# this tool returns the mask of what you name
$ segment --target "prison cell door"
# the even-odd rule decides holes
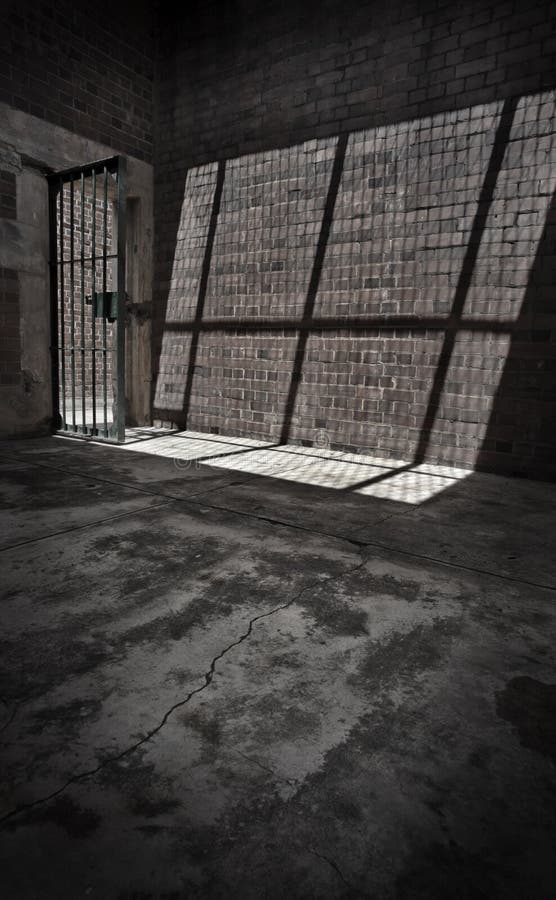
[[[125,439],[125,213],[126,207],[125,160],[119,156],[49,175],[52,376],[55,423],[57,431],[104,441],[121,442]]]

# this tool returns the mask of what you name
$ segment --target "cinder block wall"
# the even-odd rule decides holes
[[[410,460],[426,460],[547,477],[556,471],[556,319],[553,294],[555,247],[555,5],[547,2],[364,2],[352,0],[274,4],[240,1],[189,3],[179,22],[174,11],[160,26],[155,171],[156,251],[155,415],[196,430],[310,444],[327,440],[335,447]]]

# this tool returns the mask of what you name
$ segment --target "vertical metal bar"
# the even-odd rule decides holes
[[[59,235],[60,293],[59,300],[60,308],[59,331],[59,356],[62,376],[61,381],[63,429],[67,427],[66,404],[66,362],[65,339],[65,271],[64,248],[64,182],[60,177],[59,182],[59,196],[60,200],[59,209],[60,233]],[[56,235],[56,226],[54,223],[54,235]]]
[[[49,180],[49,237],[50,241],[49,252],[50,282],[50,300],[51,304],[50,315],[51,374],[53,413],[52,423],[54,431],[60,425],[59,377],[60,344],[59,333],[57,252],[57,225],[56,220],[57,198],[56,184]]]
[[[74,431],[77,431],[76,420],[75,362],[75,295],[74,297],[75,285],[74,268],[75,264],[74,251],[74,183],[72,177],[70,183],[70,286],[70,312],[71,334],[71,383],[72,405],[72,426]]]
[[[103,192],[103,234],[102,257],[102,280],[103,302],[106,303],[107,281],[107,222],[108,200],[108,172],[106,164],[103,168],[104,177]],[[106,316],[103,316],[102,321],[103,363],[103,406],[104,428],[104,436],[108,438],[107,411],[107,333]]]
[[[116,353],[116,389],[114,425],[116,439],[120,442],[125,441],[125,330],[126,308],[125,276],[126,272],[126,174],[125,159],[120,157],[118,161],[117,178],[117,283],[115,287],[117,292]]]
[[[96,273],[96,170],[92,170],[92,231],[91,270],[92,274],[91,279],[91,340],[92,348],[91,352],[92,372],[92,434],[96,435],[96,332],[95,309]]]
[[[85,190],[84,173],[81,172],[80,180],[81,198],[80,223],[80,261],[81,283],[80,299],[81,319],[81,377],[82,423],[83,430],[86,434],[86,380],[85,357]]]

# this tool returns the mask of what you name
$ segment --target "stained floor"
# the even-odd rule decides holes
[[[236,440],[143,432],[121,449],[56,438],[0,444],[1,605],[0,864],[3,897],[15,900],[94,898],[105,900],[277,900],[281,898],[412,900],[553,898],[556,873],[556,607],[556,485],[430,467],[411,467],[301,448],[277,448]]]

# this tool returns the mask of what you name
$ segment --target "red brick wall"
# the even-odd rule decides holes
[[[155,406],[159,416],[196,429],[311,444],[325,428],[332,446],[391,456],[548,475],[554,463],[556,324],[551,283],[554,273],[554,211],[551,194],[556,189],[554,95],[555,51],[553,4],[535,1],[522,10],[515,3],[351,2],[263,5],[247,0],[232,4],[191,4],[180,29],[174,19],[162,26],[156,171],[157,235]]]

